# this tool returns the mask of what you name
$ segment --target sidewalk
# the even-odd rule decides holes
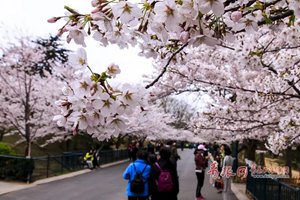
[[[250,200],[250,199],[246,194],[246,184],[236,183],[232,183],[231,188],[233,193],[234,193],[238,200]]]
[[[84,169],[82,170],[58,176],[52,177],[47,178],[39,180],[29,184],[22,182],[16,182],[10,181],[8,182],[4,181],[0,181],[0,195],[15,191],[33,187],[38,185],[41,184],[48,183],[54,181],[63,179],[76,176],[82,174],[87,173],[92,171],[89,169]],[[106,168],[111,166],[120,164],[129,161],[128,159],[120,161],[119,161],[112,163],[101,165],[101,168]]]

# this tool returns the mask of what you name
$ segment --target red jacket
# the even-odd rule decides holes
[[[205,156],[204,151],[198,150],[200,151],[196,151],[195,154],[195,159],[196,169],[200,170],[204,170],[206,167],[206,160]]]

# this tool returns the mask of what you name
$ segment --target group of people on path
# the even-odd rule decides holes
[[[197,146],[194,152],[195,166],[195,171],[197,179],[196,200],[203,200],[205,199],[201,192],[201,190],[204,184],[205,173],[209,173],[206,170],[210,162],[215,164],[210,165],[214,167],[216,163],[216,168],[217,176],[215,177],[215,173],[211,174],[211,178],[213,178],[213,185],[217,188],[217,192],[222,194],[223,200],[230,200],[232,196],[231,185],[231,176],[227,176],[226,173],[231,172],[233,166],[235,158],[231,157],[232,152],[229,146],[225,144],[220,145],[216,145],[216,144],[208,149],[203,143]],[[213,171],[213,169],[209,169],[209,171]]]
[[[89,169],[94,169],[100,167],[99,162],[100,158],[99,153],[100,152],[96,150],[98,149],[93,149],[93,148],[86,152],[86,153],[83,159],[84,159],[85,163]]]
[[[128,181],[127,189],[126,192],[129,200],[177,200],[177,196],[179,192],[179,181],[177,171],[177,162],[180,158],[177,152],[176,143],[169,143],[165,145],[161,144],[155,146],[151,144],[147,145],[147,150],[139,149],[136,154],[136,160],[133,160],[126,169],[123,174],[123,178]],[[140,174],[142,180],[140,183],[143,188],[141,192],[137,192],[137,174]],[[154,153],[158,151],[158,154]]]
[[[166,145],[161,144],[156,155],[153,146],[148,146],[147,151],[142,149],[140,144],[138,144],[136,153],[131,162],[125,170],[123,174],[123,178],[128,181],[126,192],[129,200],[177,200],[177,196],[179,192],[179,179],[177,171],[177,162],[180,158],[177,152],[176,143],[169,143]],[[204,144],[198,144],[194,151],[195,171],[197,179],[196,195],[196,200],[203,200],[205,199],[201,192],[204,182],[206,170],[210,162],[216,161],[220,167],[218,169],[221,175],[222,168],[233,165],[233,157],[231,157],[231,152],[229,146],[225,145],[222,145],[216,149],[210,148],[211,152]],[[230,200],[231,186],[231,182],[230,178],[222,177],[223,179],[222,195],[224,200]]]

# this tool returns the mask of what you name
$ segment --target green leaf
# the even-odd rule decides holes
[[[104,81],[108,78],[110,78],[110,76],[108,76],[106,72],[102,72],[101,74],[101,78],[99,78],[103,81]]]
[[[96,73],[93,73],[91,76],[91,80],[95,82],[99,82],[100,78],[100,75]]]
[[[264,8],[264,7],[263,3],[262,3],[258,1],[257,1],[253,7],[255,8],[253,9],[259,10],[263,10]]]
[[[256,9],[253,7],[246,7],[242,9],[244,10],[242,11],[252,11]]]
[[[294,26],[295,19],[295,15],[291,15],[289,18],[289,24],[287,25],[291,26]]]
[[[78,12],[70,7],[68,6],[64,6],[64,9],[68,10],[70,13],[74,14],[78,14]]]
[[[266,23],[267,24],[272,24],[273,21],[268,17],[266,13],[263,13],[262,16],[263,16]]]
[[[261,57],[263,53],[262,51],[258,50],[256,51],[252,51],[248,54],[251,56],[256,56]]]

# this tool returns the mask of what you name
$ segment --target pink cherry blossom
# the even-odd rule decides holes
[[[231,2],[220,0],[179,1],[168,0],[155,2],[151,1],[142,1],[141,5],[129,1],[107,2],[103,5],[98,1],[93,1],[94,10],[91,15],[79,14],[72,12],[67,15],[68,19],[75,18],[77,19],[68,21],[64,29],[68,33],[67,40],[84,46],[87,31],[91,32],[94,40],[104,46],[115,44],[122,48],[137,46],[141,49],[140,55],[150,58],[154,58],[154,65],[155,73],[148,75],[146,80],[150,85],[151,98],[179,94],[193,93],[202,96],[205,92],[207,102],[204,106],[203,97],[200,102],[193,101],[203,106],[189,123],[190,130],[185,136],[179,137],[176,133],[160,135],[159,137],[192,138],[204,137],[208,140],[227,142],[238,140],[257,139],[266,142],[266,146],[275,152],[300,142],[297,134],[299,117],[296,112],[290,112],[298,110],[299,87],[299,21],[293,21],[292,15],[299,16],[300,1],[275,1],[271,3],[250,1],[246,0]],[[112,88],[108,83],[108,78],[115,78],[115,67],[111,70],[105,71],[99,82],[91,81],[90,76],[94,73],[85,76],[86,72],[79,74],[75,82],[69,84],[71,89],[65,92],[59,103],[66,119],[65,127],[81,128],[86,129],[89,133],[93,133],[100,129],[105,133],[96,136],[102,140],[110,136],[121,134],[120,126],[130,133],[135,133],[143,129],[147,137],[156,138],[152,125],[158,122],[153,119],[154,113],[148,112],[140,112],[138,105],[146,105],[142,95],[128,87],[124,88]],[[163,119],[164,113],[159,119],[165,123],[159,124],[163,133],[170,130]],[[84,113],[84,117],[79,122],[78,113]],[[101,96],[100,91],[107,94],[107,99]],[[106,123],[120,120],[125,123]],[[96,113],[99,118],[94,118],[92,114]],[[71,103],[73,110],[67,109]],[[195,137],[189,136],[192,130]],[[152,123],[145,125],[146,120]],[[141,128],[134,125],[135,121]]]
[[[190,36],[189,32],[185,31],[181,32],[180,36],[180,40],[182,43],[186,43],[190,37]]]
[[[233,22],[238,22],[242,17],[242,12],[240,11],[235,11],[231,13],[231,18]]]

